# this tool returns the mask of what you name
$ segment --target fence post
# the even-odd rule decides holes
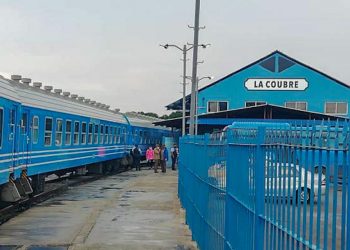
[[[264,243],[264,222],[263,215],[264,217],[265,195],[265,163],[266,159],[264,146],[266,129],[265,127],[259,126],[258,129],[257,141],[256,154],[255,179],[255,198],[256,202],[255,211],[255,224],[254,249],[261,249],[261,247]]]

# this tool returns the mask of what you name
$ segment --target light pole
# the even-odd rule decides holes
[[[191,45],[190,44],[188,48],[186,45],[183,45],[183,48],[173,44],[166,44],[164,45],[159,45],[165,49],[168,49],[169,47],[173,47],[181,51],[182,51],[183,55],[183,89],[182,112],[182,135],[183,137],[186,133],[186,83],[187,75],[186,77],[187,58],[187,52],[193,48],[195,46]],[[209,44],[200,44],[202,45],[198,45],[203,48],[206,48],[211,45]]]
[[[183,45],[183,48],[180,47],[176,45],[170,44],[167,44],[163,45],[159,45],[161,46],[165,49],[169,49],[167,48],[172,47],[179,49],[178,50],[182,51],[183,55],[183,89],[182,112],[182,135],[183,137],[186,133],[186,124],[185,120],[186,114],[186,77],[187,55],[187,51],[191,50],[194,47],[192,46],[188,47],[185,45]]]
[[[192,79],[191,95],[190,122],[190,129],[189,134],[192,135],[194,134],[194,124],[195,104],[195,95],[197,76],[197,68],[198,50],[199,30],[200,29],[199,24],[200,3],[200,0],[196,0],[195,11],[194,32],[193,52]]]

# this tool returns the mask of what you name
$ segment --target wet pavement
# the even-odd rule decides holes
[[[160,173],[156,174],[149,170],[144,170],[140,172],[131,171],[108,177],[89,183],[69,189],[66,193],[46,201],[26,211],[0,226],[0,249],[142,249],[195,249],[195,243],[191,241],[191,234],[184,222],[184,215],[177,198],[177,172]]]

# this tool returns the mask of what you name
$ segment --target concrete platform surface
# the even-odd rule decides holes
[[[0,249],[143,249],[196,249],[195,243],[191,239],[191,234],[184,222],[184,215],[180,207],[177,197],[177,172],[154,173],[150,170],[143,170],[139,172],[131,171],[108,177],[73,188],[62,194],[28,210],[4,224],[0,228]]]

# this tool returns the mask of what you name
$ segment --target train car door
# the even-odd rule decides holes
[[[14,174],[16,166],[18,166],[18,156],[19,148],[18,141],[17,137],[18,137],[17,127],[18,121],[17,123],[18,116],[17,118],[18,110],[18,105],[14,105],[10,108],[9,117],[9,136],[9,145],[11,145],[11,151],[12,163],[9,167],[9,172]]]
[[[30,117],[30,113],[29,109],[23,109],[22,112],[21,116],[20,131],[20,141],[21,159],[20,163],[22,167],[22,171],[23,170],[27,169],[29,162],[30,164],[31,144],[31,130]]]

